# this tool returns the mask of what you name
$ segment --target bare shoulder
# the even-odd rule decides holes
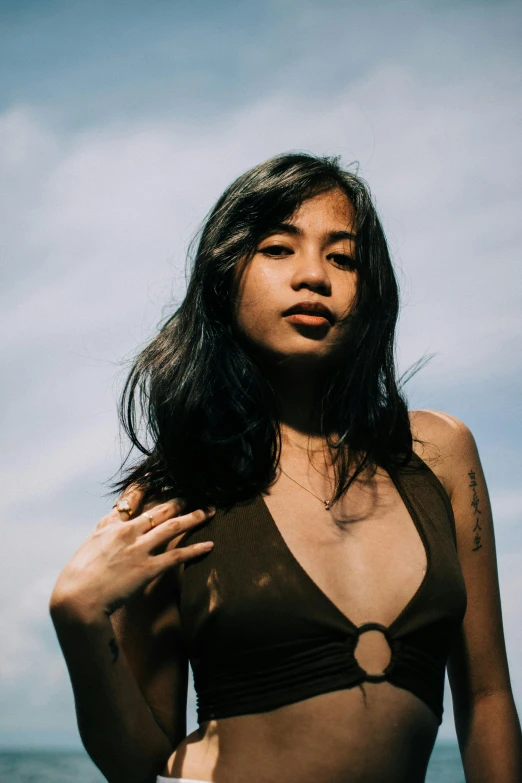
[[[454,416],[443,412],[431,410],[416,410],[409,413],[412,432],[414,442],[413,446],[415,453],[425,461],[437,476],[451,497],[455,487],[455,477],[462,472],[462,467],[474,459],[477,452],[474,437],[466,424]]]
[[[455,417],[438,411],[420,410],[410,413],[415,452],[426,461],[445,487],[449,495],[455,522],[457,553],[466,587],[467,607],[462,625],[455,637],[448,668],[457,725],[465,732],[473,716],[473,710],[478,703],[485,704],[489,696],[506,698],[512,704],[512,697],[503,632],[493,518],[487,485],[474,437],[467,426]]]

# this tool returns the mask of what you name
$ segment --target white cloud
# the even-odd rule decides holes
[[[68,678],[52,628],[47,608],[51,591],[60,569],[87,535],[85,527],[74,527],[45,518],[46,514],[41,514],[39,521],[12,527],[7,526],[4,519],[2,535],[9,538],[9,547],[1,548],[0,587],[2,598],[0,606],[0,624],[3,629],[2,656],[0,663],[0,734],[17,731],[22,732],[40,729],[75,733],[74,715]]]
[[[491,499],[491,503],[494,517],[496,522],[503,527],[509,525],[517,525],[521,523],[522,519],[522,491],[518,490],[514,490],[492,495]]]
[[[3,516],[3,546],[0,551],[0,611],[4,637],[3,677],[9,682],[9,706],[20,726],[29,719],[28,706],[58,704],[68,688],[64,666],[48,632],[46,602],[56,573],[104,509],[96,487],[115,467],[114,363],[151,335],[173,283],[174,294],[182,294],[184,251],[193,230],[226,185],[245,168],[281,150],[304,149],[358,159],[374,190],[396,255],[404,271],[407,304],[402,321],[402,357],[405,365],[429,349],[440,353],[429,380],[442,388],[466,382],[471,368],[475,382],[493,372],[514,379],[520,375],[520,297],[522,281],[518,272],[521,196],[517,185],[522,153],[514,143],[519,96],[497,91],[494,81],[477,86],[470,101],[467,82],[443,87],[423,84],[403,68],[379,66],[326,101],[293,97],[285,89],[206,126],[151,120],[132,125],[101,127],[72,136],[46,126],[30,107],[17,108],[0,115],[0,177],[8,186],[2,188],[2,227],[11,288],[3,287],[0,338],[8,369],[9,417],[5,424]],[[522,660],[516,613],[522,591],[520,552],[501,560],[507,633],[513,660]],[[516,518],[519,496],[494,490],[499,531]],[[479,98],[488,111],[477,112]],[[85,506],[78,517],[78,497]]]
[[[440,378],[448,372],[458,377],[470,367],[512,368],[514,342],[520,331],[520,277],[517,273],[521,202],[515,183],[522,155],[514,141],[517,100],[495,97],[494,85],[483,90],[489,110],[482,117],[467,100],[463,85],[426,89],[400,67],[380,67],[328,101],[292,99],[283,91],[225,118],[207,130],[164,122],[89,131],[65,142],[39,126],[37,119],[19,110],[4,117],[4,135],[17,138],[14,160],[20,160],[21,186],[15,223],[26,229],[16,235],[13,256],[21,258],[27,275],[21,301],[12,302],[5,315],[9,327],[2,335],[10,343],[31,339],[36,321],[45,336],[93,332],[136,325],[146,312],[151,326],[159,308],[148,306],[146,291],[152,285],[160,285],[162,299],[172,272],[164,262],[174,256],[179,289],[184,247],[193,228],[222,189],[242,169],[279,150],[297,148],[330,153],[342,150],[348,159],[358,158],[376,193],[395,253],[406,274],[406,303],[402,331],[403,352],[409,358],[427,349],[440,351],[444,366],[436,366]],[[38,158],[36,173],[27,165]],[[25,207],[26,193],[33,194]]]

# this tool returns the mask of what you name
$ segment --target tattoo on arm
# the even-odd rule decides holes
[[[117,643],[115,639],[111,638],[109,642],[109,648],[112,656],[112,660],[114,664],[118,660],[119,652],[119,648]]]
[[[472,531],[474,534],[472,551],[476,551],[482,548],[481,536],[482,530],[480,523],[480,519],[481,511],[479,507],[480,501],[476,490],[477,484],[475,471],[472,468],[468,473],[470,480],[469,486],[472,490],[472,496],[471,505],[473,509],[474,519],[475,524]]]

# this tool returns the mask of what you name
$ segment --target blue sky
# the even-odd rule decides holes
[[[4,630],[0,663],[0,744],[78,742],[67,675],[47,615],[47,600],[57,573],[107,507],[104,483],[117,469],[120,455],[115,406],[128,358],[152,335],[159,320],[184,293],[184,256],[190,238],[214,201],[237,174],[273,154],[292,149],[342,155],[345,164],[355,160],[372,187],[390,242],[404,297],[397,354],[402,369],[426,352],[436,357],[409,386],[410,406],[440,409],[464,419],[476,436],[490,486],[494,509],[506,636],[516,699],[522,705],[522,637],[518,617],[522,598],[521,303],[522,186],[520,49],[522,14],[519,4],[506,2],[349,3],[326,0],[218,3],[154,0],[147,2],[2,2],[0,10],[0,223],[3,283],[0,293],[0,347],[5,380],[1,388],[3,505],[0,562],[0,625]],[[449,700],[441,736],[454,737]]]

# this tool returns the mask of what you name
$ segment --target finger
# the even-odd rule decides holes
[[[138,535],[146,533],[172,517],[177,516],[184,502],[179,497],[173,500],[169,500],[165,503],[158,503],[155,505],[147,505],[146,510],[142,511],[140,515],[134,520],[136,527],[136,532]]]
[[[175,497],[161,503],[155,500],[152,500],[143,505],[142,509],[142,513],[145,511],[150,513],[154,516],[155,514],[151,510],[167,504],[171,504],[172,512],[169,516],[176,516],[182,514],[186,508],[187,504],[186,499],[181,497]]]
[[[155,567],[158,575],[167,569],[208,553],[212,550],[214,543],[209,541],[183,547],[175,548],[168,551],[153,558]]]
[[[142,505],[142,501],[144,494],[144,489],[133,483],[126,489],[113,505],[111,510],[98,522],[97,527],[98,529],[118,523],[129,521],[135,513]],[[130,514],[125,511],[125,506],[128,506]]]
[[[149,525],[148,529],[144,531],[144,542],[150,550],[154,549],[166,543],[185,532],[190,530],[200,525],[211,518],[215,513],[215,509],[199,509],[187,514],[166,519],[157,525],[151,525],[148,519]],[[148,513],[144,513],[142,516],[146,517]]]
[[[136,516],[141,509],[145,493],[145,489],[136,484],[130,484],[113,506],[113,510],[119,519],[127,521]]]

